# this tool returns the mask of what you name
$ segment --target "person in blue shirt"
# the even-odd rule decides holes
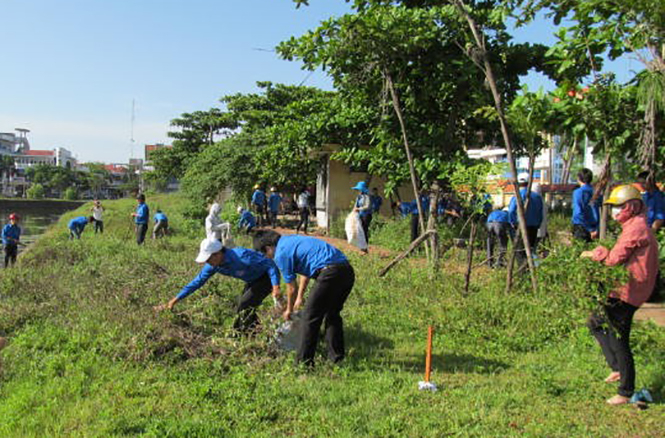
[[[220,274],[244,281],[244,287],[240,295],[236,309],[237,317],[234,323],[234,329],[243,333],[252,333],[260,323],[256,311],[266,297],[272,293],[276,303],[280,297],[280,275],[275,263],[257,251],[240,247],[225,248],[219,240],[207,238],[201,242],[199,253],[195,259],[196,263],[204,265],[199,274],[165,305],[157,306],[157,310],[167,309],[172,310],[177,303],[204,286],[209,279],[215,274]]]
[[[340,314],[355,282],[355,273],[346,256],[338,249],[322,240],[313,237],[298,235],[283,236],[271,230],[258,232],[254,239],[254,248],[274,260],[282,275],[286,288],[287,301],[283,316],[287,321],[292,313],[303,306],[304,295],[310,279],[314,278],[316,282],[307,299],[303,313],[301,338],[296,357],[297,362],[310,366],[314,365],[314,359],[321,325],[325,319],[325,337],[328,349],[328,358],[335,363],[341,361],[345,355],[343,321]],[[299,274],[300,280],[296,293],[296,278]]]
[[[365,181],[360,181],[351,189],[359,192],[355,200],[353,211],[358,213],[367,244],[369,245],[369,229],[372,219],[372,204],[367,184]],[[361,250],[362,252],[367,253],[369,248],[367,247]]]
[[[529,197],[528,206],[525,212],[525,216],[527,232],[527,240],[532,254],[535,254],[537,239],[537,234],[542,222],[543,202],[541,195],[532,190]],[[513,196],[509,205],[509,219],[513,228],[518,228],[517,203],[517,198]],[[525,199],[528,186],[528,174],[519,174],[518,181],[520,198],[526,203]],[[526,260],[526,252],[522,244],[521,238],[516,244],[520,246],[516,252],[516,256],[518,260],[518,264],[522,265]]]
[[[411,216],[411,242],[415,241],[420,235],[419,232],[419,212],[417,207],[417,203],[414,199],[411,204],[412,205]],[[430,199],[423,189],[419,196],[421,204],[425,217],[425,223],[427,220],[427,216],[429,212],[430,204]]]
[[[261,226],[268,221],[265,219],[266,207],[266,195],[258,183],[254,187],[255,191],[253,192],[251,200],[251,204],[256,213],[258,220],[258,225]]]
[[[572,208],[573,212],[572,219],[572,224],[573,228],[572,233],[574,238],[586,242],[591,242],[593,238],[597,238],[600,213],[599,202],[592,203],[594,191],[592,184],[593,174],[590,169],[584,168],[579,171],[577,176],[579,187],[573,191],[572,198]]]
[[[148,206],[145,202],[145,195],[140,193],[137,197],[137,207],[135,212],[130,215],[134,217],[134,221],[136,226],[136,240],[138,245],[143,245],[145,237],[148,227],[149,217],[150,215]]]
[[[505,267],[505,256],[507,248],[508,240],[511,228],[509,214],[507,210],[499,208],[491,212],[488,216],[486,225],[487,233],[487,237],[486,246],[488,263],[490,267]],[[494,248],[497,241],[499,245],[498,257],[494,257]]]
[[[68,228],[70,232],[69,240],[80,239],[80,237],[85,228],[88,223],[92,223],[94,220],[94,216],[85,217],[87,216],[82,216],[71,219],[68,224]]]
[[[647,208],[647,224],[656,234],[662,226],[665,220],[665,197],[653,180],[652,178],[649,178],[649,172],[641,172],[638,176],[636,186],[642,195],[642,198]]]
[[[6,268],[11,264],[15,264],[18,252],[18,245],[20,242],[21,229],[18,225],[20,218],[16,213],[11,213],[9,216],[9,223],[4,226],[2,230],[2,242],[4,246],[4,251],[5,255],[4,262],[4,267]]]
[[[398,207],[400,212],[401,217],[404,218],[406,217],[410,214],[413,209],[413,203],[411,202],[400,202]]]
[[[245,232],[248,234],[253,230],[256,225],[256,220],[250,211],[246,210],[239,206],[237,211],[240,215],[238,226],[241,229],[245,229]]]
[[[282,199],[281,195],[277,191],[276,187],[271,187],[270,191],[271,193],[268,200],[269,218],[270,223],[273,228],[276,228],[278,215]]]
[[[378,190],[376,187],[372,189],[371,202],[372,207],[372,211],[373,215],[374,213],[378,214],[382,205],[383,201],[383,198],[379,195]]]
[[[156,239],[158,237],[165,237],[168,233],[169,224],[167,216],[158,208],[154,217],[154,223],[153,228],[152,239]]]

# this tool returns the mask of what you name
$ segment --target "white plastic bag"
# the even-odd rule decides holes
[[[290,320],[281,323],[278,327],[275,334],[275,343],[282,351],[296,351],[299,345],[302,328],[302,324],[300,312],[295,312],[291,314]]]
[[[234,240],[231,234],[230,227],[231,229],[230,224],[226,223],[228,224],[223,224],[228,226],[221,229],[221,241],[223,246],[230,249],[230,248],[234,248],[235,246]]]
[[[364,250],[368,247],[366,238],[358,212],[351,212],[347,217],[345,223],[345,229],[348,243],[352,244],[358,247],[359,249]]]

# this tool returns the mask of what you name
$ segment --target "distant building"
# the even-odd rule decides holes
[[[33,166],[40,165],[50,165],[71,168],[76,168],[76,160],[71,152],[64,148],[59,147],[51,150],[28,150],[21,154],[14,155],[14,161],[17,169],[26,169]]]
[[[144,151],[145,161],[146,164],[150,162],[150,154],[154,151],[161,149],[168,148],[172,148],[172,145],[167,145],[159,143],[151,145],[146,144],[144,147]]]

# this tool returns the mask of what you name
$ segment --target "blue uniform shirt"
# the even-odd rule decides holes
[[[163,213],[156,213],[154,217],[154,221],[157,222],[161,221],[168,222],[168,220],[167,216]]]
[[[590,205],[590,202],[593,196],[593,187],[588,184],[584,184],[573,191],[572,200],[573,213],[572,220],[572,224],[583,226],[587,231],[592,232],[597,231],[599,222],[599,209],[598,202],[594,205]]]
[[[406,217],[411,212],[413,208],[412,206],[412,202],[401,202],[399,206],[399,210],[402,216],[402,217]]]
[[[529,227],[540,227],[543,219],[543,201],[541,195],[531,190],[529,205],[525,213],[526,225]],[[517,209],[517,203],[515,195],[511,200],[509,207],[509,211],[510,223],[514,225],[518,224]],[[520,190],[520,197],[524,200],[527,190],[526,186]]]
[[[422,208],[426,216],[429,212],[430,203],[430,199],[429,197],[425,195],[421,195],[420,199],[421,205]],[[412,201],[412,209],[411,214],[415,215],[419,214],[417,206],[416,200]]]
[[[282,275],[286,283],[291,283],[295,281],[297,274],[303,275],[310,278],[315,276],[318,270],[329,265],[348,263],[346,256],[339,250],[333,246],[319,239],[313,237],[296,235],[289,235],[280,238],[275,251],[274,260]]]
[[[493,210],[489,215],[487,219],[487,223],[490,223],[494,222],[499,223],[509,223],[510,221],[509,214],[507,211],[501,210]]]
[[[255,218],[250,211],[244,210],[241,214],[241,215],[238,226],[241,228],[246,227],[251,228],[255,227],[256,223],[256,222]]]
[[[135,216],[135,223],[138,224],[148,224],[149,218],[149,209],[148,205],[144,203],[140,203],[137,207],[136,212],[137,216]]]
[[[5,245],[12,244],[16,244],[19,240],[21,232],[21,228],[17,225],[13,224],[6,224],[2,230],[2,243]]]
[[[373,210],[371,201],[371,197],[366,193],[362,193],[357,196],[355,203],[355,207],[362,209],[358,211],[360,217],[364,217],[372,214]],[[370,208],[364,209],[367,205]]]
[[[376,213],[378,213],[380,210],[382,204],[383,198],[377,195],[373,195],[369,198],[371,198],[372,211]]]
[[[254,192],[251,200],[252,204],[263,206],[266,202],[266,198],[265,193],[261,190],[258,189],[254,191]]]
[[[272,193],[269,198],[268,203],[269,208],[271,212],[276,213],[279,211],[279,206],[282,200],[282,198],[279,194],[275,193]]]
[[[81,232],[83,231],[88,222],[88,218],[84,216],[80,216],[82,217],[77,217],[71,220],[68,224],[68,228],[71,230],[77,230]]]
[[[647,218],[648,226],[651,227],[656,220],[665,220],[665,195],[659,190],[655,190],[651,192],[642,192],[642,198],[647,208]]]
[[[213,275],[217,273],[245,281],[247,283],[252,283],[260,277],[267,273],[273,286],[280,285],[280,279],[279,272],[274,262],[258,252],[253,250],[240,247],[234,247],[236,248],[226,249],[224,262],[218,266],[214,266],[206,264],[194,280],[184,287],[177,296],[179,300],[184,298],[191,294],[203,286]]]

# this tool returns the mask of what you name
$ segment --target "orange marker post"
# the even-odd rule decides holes
[[[425,368],[426,366],[425,375],[425,382],[430,382],[431,368],[432,347],[433,333],[433,327],[431,324],[428,328],[427,350],[426,351],[426,361]]]

